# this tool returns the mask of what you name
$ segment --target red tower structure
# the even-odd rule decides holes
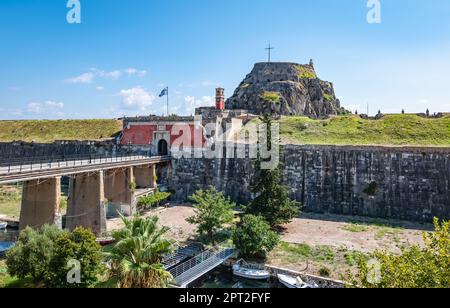
[[[224,95],[225,90],[222,88],[217,88],[216,91],[216,109],[221,110],[225,110],[225,93]]]

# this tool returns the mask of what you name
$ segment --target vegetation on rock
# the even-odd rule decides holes
[[[317,77],[317,76],[313,69],[309,67],[302,65],[296,65],[296,67],[295,67],[298,72],[298,77],[301,79],[316,79]]]
[[[272,103],[280,103],[282,97],[280,93],[278,92],[276,92],[264,91],[262,95],[261,94],[261,98]]]

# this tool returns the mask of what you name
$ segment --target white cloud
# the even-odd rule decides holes
[[[147,72],[146,70],[139,70],[135,68],[129,68],[123,71],[130,76],[137,75],[135,76],[142,77],[146,76]]]
[[[32,102],[28,104],[27,108],[27,112],[37,114],[61,114],[60,110],[64,108],[64,103],[60,102],[52,101],[46,101],[44,102]]]
[[[76,77],[70,78],[65,80],[66,83],[83,84],[88,84],[93,82],[95,76],[94,75],[92,72],[87,72],[89,73],[85,73]]]
[[[91,83],[97,78],[101,78],[109,80],[113,80],[115,81],[120,79],[124,75],[142,77],[146,76],[147,72],[146,70],[139,70],[135,68],[130,68],[122,70],[117,70],[107,71],[95,68],[91,68],[90,71],[78,76],[64,80],[64,82],[68,83],[72,83],[87,84]]]
[[[98,86],[97,85],[96,90],[101,91],[103,91],[105,88],[102,86]]]
[[[188,114],[192,114],[194,113],[196,108],[213,106],[214,105],[214,101],[213,97],[208,96],[204,96],[200,99],[197,99],[193,96],[186,96],[185,99],[186,104],[185,105],[185,110]]]
[[[141,87],[136,87],[134,88],[121,90],[119,95],[122,97],[122,107],[127,110],[146,111],[152,104],[155,99],[155,96],[147,91]]]
[[[95,68],[91,68],[91,70],[95,75],[97,77],[113,80],[117,80],[122,76],[122,72],[119,70],[114,70],[109,72]]]

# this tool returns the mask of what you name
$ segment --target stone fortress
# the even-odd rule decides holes
[[[282,145],[281,165],[284,174],[283,181],[290,189],[292,198],[302,203],[304,211],[323,213],[358,215],[381,218],[393,218],[424,222],[429,222],[435,217],[450,219],[450,148],[359,146],[335,146],[289,145]],[[313,118],[323,118],[343,112],[335,95],[332,83],[318,79],[312,61],[307,65],[288,63],[257,63],[252,71],[226,101],[224,89],[216,89],[216,106],[196,109],[196,116],[185,117],[173,116],[166,117],[148,116],[123,119],[123,132],[116,140],[109,142],[59,142],[51,144],[0,143],[0,160],[17,157],[76,154],[152,153],[161,155],[170,154],[172,145],[180,135],[173,136],[170,131],[177,125],[188,127],[191,134],[199,137],[190,143],[190,148],[203,148],[211,145],[214,133],[203,128],[209,122],[214,122],[217,128],[232,127],[224,139],[228,142],[247,123],[264,112],[276,115],[304,115]],[[225,150],[222,158],[172,158],[171,163],[158,165],[155,172],[159,187],[175,192],[172,198],[174,202],[185,202],[192,193],[199,189],[205,189],[212,185],[240,204],[244,204],[252,198],[250,187],[253,183],[255,172],[252,160],[232,157],[227,157]],[[196,119],[202,115],[202,124]]]

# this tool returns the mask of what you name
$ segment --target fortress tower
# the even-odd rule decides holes
[[[225,92],[224,88],[217,88],[216,91],[216,109],[221,110],[225,110],[225,96],[224,92]]]

